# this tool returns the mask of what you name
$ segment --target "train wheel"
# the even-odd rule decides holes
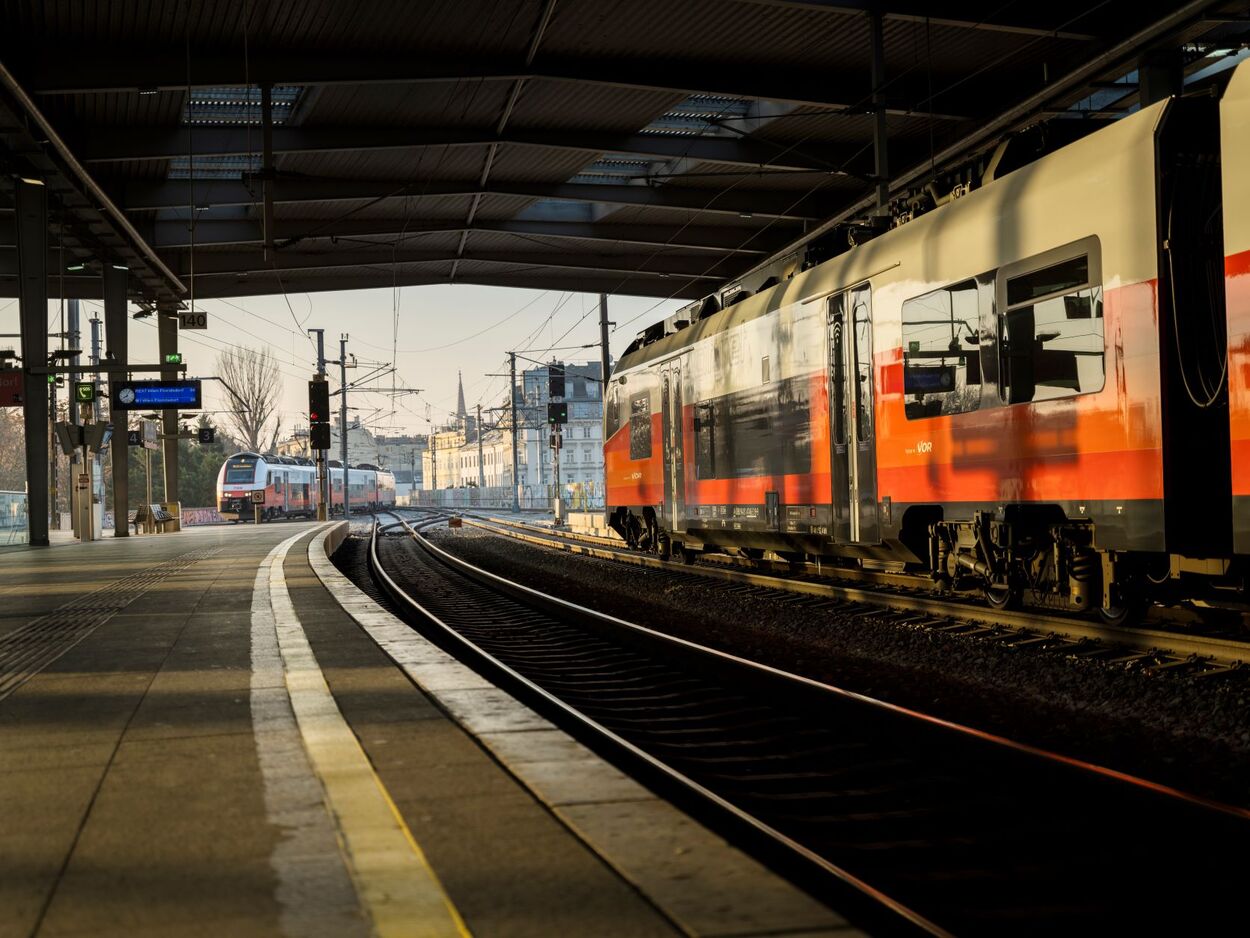
[[[984,588],[983,593],[985,599],[992,608],[1002,611],[1018,608],[1022,598],[1022,592],[1018,587],[1008,584],[993,584]]]
[[[698,557],[698,551],[694,550],[682,542],[674,542],[673,547],[673,557],[685,564],[694,564]]]

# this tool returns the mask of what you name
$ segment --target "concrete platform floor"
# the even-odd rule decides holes
[[[843,921],[703,832],[697,871],[672,866],[688,847],[674,843],[674,811],[467,671],[449,682],[453,662],[440,661],[416,635],[372,606],[318,554],[326,525],[290,524],[194,528],[175,534],[0,553],[0,935],[476,935],[487,936],[735,934],[851,934]],[[445,684],[444,700],[419,687],[413,662],[437,665],[426,681]]]

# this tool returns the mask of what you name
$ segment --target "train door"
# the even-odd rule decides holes
[[[662,520],[664,527],[671,531],[684,530],[684,477],[682,368],[681,359],[675,359],[663,366],[661,371],[662,457],[664,484],[664,511]]]
[[[830,356],[829,389],[833,525],[831,533],[838,544],[877,543],[880,539],[877,503],[874,430],[871,292],[868,284],[830,296],[828,308]]]

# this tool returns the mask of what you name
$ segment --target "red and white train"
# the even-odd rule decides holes
[[[261,509],[264,520],[291,517],[315,517],[319,501],[316,468],[312,461],[304,458],[256,454],[252,452],[241,452],[228,457],[220,468],[217,484],[217,501],[219,513],[228,520],[248,520],[254,516],[253,492],[261,491],[265,494]],[[372,465],[364,464],[348,469],[349,501],[352,511],[375,510],[396,506],[395,479],[391,472]],[[341,513],[343,509],[343,470],[340,462],[332,460],[329,464],[331,513]]]
[[[748,294],[707,298],[644,332],[620,359],[605,398],[605,465],[609,521],[631,544],[668,554],[718,550],[889,562],[927,571],[944,587],[982,591],[995,606],[1023,601],[1124,619],[1148,600],[1219,594],[1244,599],[1250,547],[1250,63],[1239,67],[1219,97],[1192,95],[1156,103],[1008,173],[988,168],[980,186],[837,256]]]

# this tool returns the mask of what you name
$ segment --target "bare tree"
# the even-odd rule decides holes
[[[276,361],[268,350],[235,347],[226,350],[218,358],[218,372],[226,385],[229,415],[227,419],[233,429],[233,436],[254,452],[273,451],[282,425],[277,410],[281,397],[282,379]]]

